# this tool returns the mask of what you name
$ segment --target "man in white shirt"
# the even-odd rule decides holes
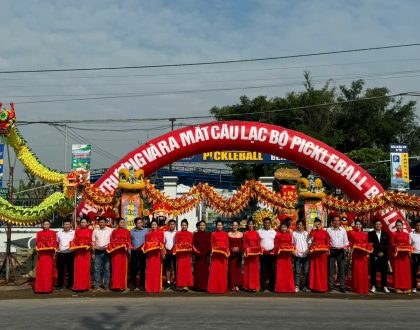
[[[94,259],[94,290],[96,291],[100,290],[101,272],[103,267],[103,280],[106,291],[109,291],[110,277],[110,259],[109,255],[106,250],[110,242],[111,235],[113,230],[112,228],[107,227],[106,219],[99,216],[94,219],[98,222],[99,227],[95,229],[92,234],[92,248],[94,252],[91,257]]]
[[[263,218],[263,228],[258,230],[260,238],[261,246],[263,250],[263,254],[260,256],[261,272],[261,291],[265,291],[267,290],[274,291],[275,277],[275,263],[276,257],[274,253],[274,239],[276,235],[276,231],[271,228],[271,218]],[[267,277],[269,281],[267,286]]]
[[[66,288],[71,290],[73,286],[74,270],[74,251],[70,250],[70,243],[74,238],[75,233],[71,226],[71,220],[66,218],[63,222],[63,230],[57,233],[57,240],[59,247],[57,255],[57,260],[56,264],[58,277],[57,282],[56,290],[62,290],[64,285],[64,279],[67,272],[67,283]]]
[[[415,224],[415,229],[414,231],[410,233],[410,244],[413,246],[414,250],[411,256],[411,260],[412,280],[412,292],[416,294],[417,288],[417,275],[418,269],[420,265],[420,220],[417,220]]]
[[[303,273],[303,282],[302,284],[304,292],[307,292],[309,283],[308,284],[309,262],[309,246],[308,242],[309,240],[309,236],[308,232],[304,230],[303,220],[298,220],[296,223],[296,230],[292,234],[292,242],[296,249],[295,253],[294,262],[294,279],[296,288],[296,292],[299,292],[300,286],[300,282],[301,270]]]
[[[176,260],[175,256],[172,252],[176,231],[176,221],[172,219],[168,223],[168,231],[164,231],[164,239],[165,243],[166,255],[164,263],[166,274],[167,285],[166,289],[169,290],[175,287]]]
[[[329,293],[334,289],[334,283],[335,267],[336,261],[338,268],[338,278],[340,287],[339,290],[344,293],[346,292],[345,287],[345,251],[348,250],[349,243],[346,230],[341,226],[340,221],[340,216],[337,215],[333,217],[331,228],[326,229],[330,237],[330,251],[329,260],[328,275],[328,279]]]

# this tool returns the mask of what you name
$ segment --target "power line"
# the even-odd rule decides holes
[[[269,84],[271,85],[249,86],[238,87],[224,88],[214,88],[204,89],[186,90],[170,91],[160,92],[140,93],[124,94],[104,96],[92,97],[69,98],[63,99],[41,100],[31,101],[15,102],[15,104],[29,104],[48,103],[61,102],[76,101],[99,100],[111,99],[132,98],[152,96],[177,95],[197,93],[216,92],[221,91],[225,91],[244,90],[265,88],[278,87],[285,85],[283,84]]]
[[[151,82],[129,83],[111,83],[86,84],[64,84],[42,85],[38,84],[30,85],[5,85],[4,88],[47,88],[55,87],[59,88],[66,87],[85,87],[108,86],[115,88],[115,86],[137,86],[160,85],[172,85],[195,84],[218,83],[234,82],[265,81],[297,79],[297,76],[276,76],[274,77],[255,77],[244,79],[233,79],[211,80],[197,80],[183,81],[161,82]],[[383,72],[370,72],[352,73],[329,75],[313,75],[312,78],[329,78],[333,79],[334,77],[351,78],[386,77],[395,78],[391,75],[400,74],[406,75],[414,73],[419,73],[420,69],[414,70],[393,71]],[[100,92],[92,94],[64,94],[42,95],[5,95],[2,97],[17,98],[44,97],[64,97],[87,96],[93,96],[110,95],[110,93],[98,93]],[[126,94],[138,94],[136,93],[123,93]]]
[[[301,110],[313,108],[338,105],[363,101],[378,99],[408,96],[420,96],[420,92],[414,91],[412,92],[403,92],[395,94],[369,97],[364,97],[356,99],[317,104],[289,108],[275,109],[265,111],[247,112],[224,114],[217,115],[221,118],[226,117],[231,117],[248,115],[263,114],[297,110]],[[136,122],[168,121],[168,117],[150,117],[148,118],[137,118],[117,119],[113,118],[107,119],[95,119],[73,120],[49,121],[22,121],[20,122],[27,125],[38,124],[49,124],[53,125],[58,124],[66,124],[89,123],[108,123],[115,122],[115,123]],[[204,115],[200,116],[171,117],[176,120],[186,120],[199,119],[214,118],[214,115]]]
[[[50,103],[58,102],[81,101],[95,100],[118,99],[130,98],[145,97],[158,96],[175,95],[180,95],[198,93],[203,93],[223,91],[246,90],[258,89],[263,88],[270,88],[283,87],[289,84],[267,84],[269,85],[247,86],[237,87],[215,88],[201,89],[189,90],[167,91],[163,91],[144,93],[135,93],[117,94],[105,96],[79,97],[74,98],[56,99],[41,100],[27,101],[18,101],[14,104],[27,104]]]
[[[76,136],[82,141],[85,141],[82,143],[86,143],[86,142],[92,145],[93,146],[105,155],[108,155],[109,160],[110,159],[119,160],[120,158],[110,153],[106,150],[93,143],[89,140],[83,136],[76,132],[72,129],[69,129],[69,130],[72,134]]]
[[[111,154],[104,150],[100,147],[95,144],[92,143],[82,137],[83,138],[81,138],[76,135],[70,130],[68,130],[68,135],[75,141],[81,144],[89,143],[90,144],[95,147],[94,152],[103,157],[109,159],[113,161],[119,160],[120,159],[116,156]],[[63,128],[59,126],[54,126],[59,132],[61,135],[65,136],[65,133]]]
[[[329,51],[309,53],[280,56],[243,59],[200,62],[169,64],[146,65],[132,66],[97,67],[83,68],[44,69],[26,70],[16,70],[0,71],[0,74],[31,73],[65,72],[84,71],[94,71],[113,70],[136,69],[156,68],[175,67],[198,66],[209,65],[230,64],[237,63],[258,62],[285,59],[308,57],[328,55],[337,54],[350,53],[371,51],[378,50],[390,49],[407,47],[420,46],[420,43],[412,43],[408,44],[403,44],[383,46],[351,49],[334,51]]]
[[[141,74],[108,75],[96,75],[80,76],[76,75],[68,76],[61,76],[57,78],[61,80],[68,79],[91,79],[114,78],[148,77],[170,76],[191,75],[216,74],[225,73],[250,72],[263,71],[285,70],[296,69],[307,69],[338,66],[345,66],[363,64],[368,64],[372,63],[376,64],[381,63],[398,62],[419,61],[420,58],[406,58],[402,59],[380,60],[370,61],[348,62],[336,63],[313,65],[297,66],[275,67],[270,67],[247,69],[204,71],[182,72]],[[0,78],[0,81],[12,81],[45,80],[51,80],[56,78],[46,77],[41,77],[12,78]],[[7,86],[11,88],[16,86]]]

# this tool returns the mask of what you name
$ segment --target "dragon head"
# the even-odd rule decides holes
[[[14,104],[10,102],[10,110],[7,109],[2,107],[2,103],[0,101],[0,136],[9,136],[11,132],[11,129],[15,127],[16,120],[14,108]]]
[[[67,176],[67,178],[70,185],[75,186],[82,186],[88,181],[89,173],[88,171],[80,169],[70,172]]]
[[[307,178],[302,177],[298,179],[296,186],[297,192],[299,197],[303,199],[321,199],[325,197],[325,193],[322,181],[320,178],[315,178],[314,175],[310,174]]]
[[[134,170],[134,169],[135,168],[131,167],[129,169],[125,168],[120,169],[119,172],[119,179],[118,188],[121,190],[128,190],[130,191],[141,190],[145,189],[144,174],[144,173],[143,169]]]

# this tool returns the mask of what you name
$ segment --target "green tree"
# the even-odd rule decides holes
[[[390,174],[389,161],[390,157],[389,152],[378,148],[361,148],[363,149],[354,150],[346,154],[348,157],[361,166],[373,177],[386,189],[390,184]]]
[[[352,82],[349,88],[345,86],[340,86],[340,94],[337,99],[339,101],[358,101],[341,104],[338,110],[336,127],[343,135],[342,143],[337,146],[340,151],[347,152],[363,148],[381,148],[388,151],[390,143],[405,143],[412,144],[409,138],[414,132],[418,132],[419,127],[416,121],[415,106],[415,101],[410,101],[404,104],[401,99],[396,99],[392,97],[385,97],[389,94],[389,90],[385,87],[368,89],[363,93],[364,82],[360,80]]]
[[[420,127],[416,121],[415,106],[415,101],[404,102],[401,98],[389,97],[389,90],[385,87],[372,88],[364,90],[364,80],[353,81],[348,87],[343,85],[336,89],[330,86],[329,81],[319,89],[313,85],[309,72],[304,73],[303,91],[287,93],[284,97],[275,97],[270,99],[265,96],[259,96],[251,100],[246,96],[241,96],[238,104],[220,107],[214,107],[209,111],[219,120],[237,120],[258,121],[286,127],[290,129],[297,130],[322,141],[340,151],[356,157],[356,161],[365,164],[389,159],[389,143],[408,143],[411,154],[420,152]],[[246,179],[259,177],[263,171],[264,175],[273,175],[275,166],[265,167],[258,165],[235,164],[231,166],[237,182],[242,182]],[[383,163],[382,167],[377,168],[370,165],[372,173],[383,185],[388,186],[389,174],[385,169],[389,164]],[[372,156],[368,154],[370,149],[380,151],[374,151]],[[353,150],[360,151],[355,154],[349,154]]]

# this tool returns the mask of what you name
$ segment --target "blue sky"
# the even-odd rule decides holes
[[[45,1],[2,0],[0,4],[1,36],[0,70],[160,64],[272,56],[418,42],[420,1],[367,0],[363,1],[280,1],[271,0],[249,1],[120,1],[100,0],[78,1]],[[206,114],[213,105],[234,104],[243,93],[253,97],[258,95],[281,96],[292,90],[301,90],[303,70],[310,70],[317,85],[323,85],[329,78],[333,78],[332,85],[339,85],[361,77],[367,77],[367,86],[387,86],[394,92],[420,89],[420,77],[416,74],[401,74],[397,72],[409,70],[420,70],[420,47],[374,52],[273,61],[269,62],[187,68],[176,68],[116,71],[111,72],[28,74],[0,75],[0,98],[2,102],[16,101],[17,120],[73,119],[149,117],[164,117]],[[25,126],[20,129],[40,159],[53,168],[63,169],[63,138],[55,128]],[[78,131],[81,135],[118,158],[153,136],[166,132],[168,128],[149,131],[114,133]],[[115,93],[150,93],[168,91],[221,88],[238,88],[230,91],[149,96],[135,98],[30,104],[19,104],[19,102],[60,98],[70,95],[103,95]],[[91,164],[96,168],[112,165],[113,160],[95,153]],[[277,87],[248,90],[241,87],[272,84]],[[147,123],[130,127],[152,128],[157,123]]]

